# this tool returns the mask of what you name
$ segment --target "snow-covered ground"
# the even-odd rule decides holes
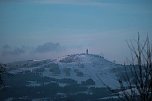
[[[79,83],[83,82],[81,81],[86,81],[87,79],[91,79],[95,82],[95,86],[97,87],[101,87],[105,86],[105,84],[109,86],[114,88],[117,87],[118,83],[117,82],[117,78],[115,74],[112,70],[113,69],[117,68],[118,65],[115,64],[107,60],[100,56],[91,54],[73,54],[75,55],[70,55],[53,60],[54,61],[48,60],[41,60],[43,61],[32,60],[23,62],[19,62],[10,64],[8,64],[12,67],[16,69],[10,69],[9,72],[13,74],[22,72],[26,71],[35,72],[35,70],[40,69],[40,68],[45,70],[41,71],[43,77],[48,77],[59,79],[63,79],[66,78],[75,80]],[[50,70],[51,68],[51,72]]]

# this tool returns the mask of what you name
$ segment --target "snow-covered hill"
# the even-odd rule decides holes
[[[117,84],[117,78],[122,76],[119,75],[121,70],[122,66],[111,62],[98,55],[90,54],[72,54],[74,55],[69,55],[55,59],[39,60],[31,60],[15,62],[7,64],[7,69],[6,69],[9,75],[6,75],[4,78],[6,87],[5,91],[0,92],[0,99],[3,101],[16,101],[20,100],[29,101],[85,101],[97,101],[112,101],[108,99],[107,99],[114,95],[105,86],[105,84],[113,88],[117,88],[120,84]],[[107,100],[105,100],[106,97]]]
[[[60,79],[71,79],[77,81],[79,85],[80,84],[85,81],[90,79],[93,82],[92,86],[99,87],[103,87],[105,83],[107,85],[108,85],[112,87],[117,87],[117,77],[114,71],[116,68],[120,67],[120,65],[115,64],[109,61],[98,55],[88,54],[75,54],[71,55],[68,55],[64,57],[59,58],[54,60],[40,60],[42,61],[36,60],[32,60],[17,62],[12,63],[8,64],[8,69],[9,73],[15,74],[20,73],[24,73],[28,71],[32,72],[33,73],[37,72],[41,74],[44,77],[54,78],[59,80]],[[62,85],[62,86],[67,84],[59,84]]]

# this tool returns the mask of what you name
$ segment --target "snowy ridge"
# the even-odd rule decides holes
[[[88,79],[92,79],[95,83],[96,84],[93,86],[100,87],[106,86],[102,83],[104,82],[107,86],[108,85],[112,87],[116,87],[117,83],[117,78],[115,74],[112,70],[118,67],[116,66],[119,66],[109,61],[98,55],[90,54],[86,54],[82,53],[84,54],[78,54],[68,55],[64,57],[58,58],[54,60],[41,60],[43,61],[37,60],[31,60],[19,62],[16,62],[9,64],[10,68],[8,69],[10,73],[20,73],[26,71],[34,72],[38,70],[42,70],[41,71],[42,76],[47,77],[59,79],[64,79],[64,78],[76,80],[79,84],[80,83],[87,80]]]

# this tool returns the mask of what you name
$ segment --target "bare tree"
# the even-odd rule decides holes
[[[136,42],[136,47],[132,42],[128,43],[129,49],[131,50],[132,58],[130,62],[131,62],[130,66],[126,65],[125,66],[125,75],[123,75],[124,80],[118,80],[120,85],[120,89],[119,96],[122,101],[123,98],[123,101],[152,101],[152,44],[151,44],[148,36],[148,34],[146,39],[143,44],[142,42],[141,44],[139,33],[138,34],[138,40]]]

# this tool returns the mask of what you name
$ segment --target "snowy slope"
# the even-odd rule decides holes
[[[115,69],[120,65],[117,65],[107,60],[100,56],[91,54],[76,54],[72,55],[68,55],[64,57],[59,58],[54,60],[44,60],[40,61],[36,60],[32,60],[19,62],[16,62],[8,64],[8,69],[9,73],[15,74],[16,73],[21,73],[25,71],[37,72],[40,71],[43,77],[48,77],[58,79],[62,79],[66,78],[75,80],[79,83],[81,83],[89,79],[92,79],[95,83],[96,84],[92,86],[99,87],[103,87],[105,82],[106,86],[107,85],[115,88],[117,84],[117,78],[114,72],[113,73],[113,69]],[[63,86],[65,84],[59,84]]]

